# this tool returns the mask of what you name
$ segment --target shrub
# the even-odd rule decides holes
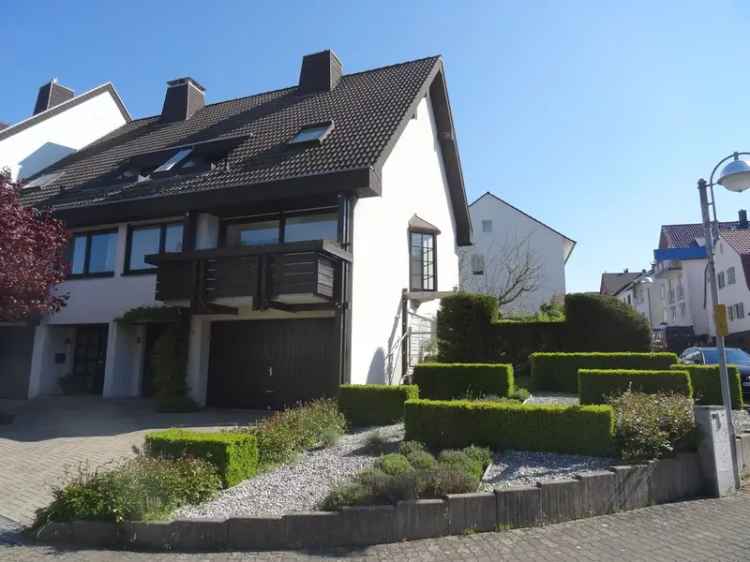
[[[69,476],[63,485],[53,489],[53,500],[50,505],[37,511],[34,524],[35,528],[52,521],[94,520],[120,522],[131,520],[151,520],[163,518],[181,505],[201,503],[211,498],[221,487],[221,481],[213,465],[200,459],[167,459],[138,456],[104,471],[91,469],[86,465],[79,465],[77,473]]]
[[[399,422],[403,417],[403,405],[406,400],[418,398],[419,391],[416,385],[343,385],[339,387],[338,405],[346,420],[353,426],[365,426],[384,425]]]
[[[608,402],[608,398],[619,395],[628,390],[636,392],[651,394],[662,392],[669,392],[679,394],[691,398],[692,392],[688,371],[664,370],[596,370],[580,369],[579,374],[579,396],[581,404],[603,404]]]
[[[531,396],[529,391],[526,388],[516,387],[513,391],[509,396],[510,399],[516,400],[520,402],[524,402],[526,400]]]
[[[619,352],[617,351],[648,352],[651,344],[651,331],[647,320],[633,308],[611,296],[583,294],[570,294],[565,297],[566,321],[566,336],[565,349],[573,351]]]
[[[694,444],[696,433],[692,400],[681,395],[660,393],[654,394],[643,394],[628,391],[611,401],[617,415],[617,429],[616,436],[622,458],[629,461],[657,458],[671,454],[681,448]]]
[[[426,451],[422,450],[420,451],[413,451],[407,455],[407,460],[414,469],[421,470],[433,468],[437,463],[436,458]]]
[[[335,485],[320,505],[321,510],[326,511],[336,511],[346,506],[363,505],[374,504],[375,500],[371,495],[368,487],[359,482],[349,482]]]
[[[718,365],[699,365],[677,364],[670,367],[672,369],[689,372],[694,398],[697,404],[706,405],[723,405],[723,400],[721,391],[720,370]],[[729,365],[730,394],[732,399],[732,408],[736,410],[742,409],[744,405],[740,376],[738,367]]]
[[[482,471],[488,467],[492,460],[492,453],[490,449],[485,447],[481,447],[474,445],[463,448],[463,453],[478,463],[482,466]]]
[[[610,406],[579,406],[567,407],[555,405],[526,405],[488,402],[411,400],[406,403],[406,439],[421,441],[432,448],[459,448],[474,444],[498,450],[509,449],[540,451],[606,456],[613,451],[614,414]]]
[[[496,360],[496,352],[490,328],[497,317],[497,299],[491,296],[466,293],[457,293],[442,298],[440,310],[437,317],[438,358],[442,362],[483,362]]]
[[[148,456],[175,459],[186,457],[199,458],[214,465],[225,487],[231,487],[246,479],[250,478],[256,474],[258,463],[258,450],[255,436],[238,432],[205,433],[180,429],[169,429],[169,430],[147,433],[145,439],[145,450]]]
[[[391,476],[395,476],[413,469],[406,456],[396,453],[392,453],[383,456],[376,461],[375,466],[378,469]]]
[[[419,482],[420,497],[427,498],[442,498],[449,494],[455,494],[468,493],[476,491],[480,481],[472,474],[460,470],[455,467],[448,464],[440,464],[434,468],[418,474]]]
[[[416,452],[421,452],[425,450],[425,447],[423,443],[415,441],[402,441],[399,447],[399,451],[402,455],[407,456]]]
[[[678,359],[674,353],[589,353],[535,353],[530,356],[533,386],[537,390],[578,393],[578,369],[629,369],[652,370],[667,370]]]
[[[545,351],[549,352],[564,351],[567,326],[563,319],[557,320],[540,321],[535,319],[522,321],[514,320],[501,320],[492,324],[491,329],[495,361],[511,363],[517,367],[521,367],[527,364],[529,356],[534,352]]]
[[[476,479],[477,481],[481,479],[484,468],[480,462],[466,455],[463,451],[455,450],[445,450],[440,453],[437,460],[440,465],[452,467]]]
[[[425,363],[414,366],[414,380],[419,389],[419,394],[422,398],[447,400],[464,396],[468,392],[484,395],[490,394],[507,397],[514,389],[513,366],[506,364],[477,364],[455,363],[448,364],[438,363]]]

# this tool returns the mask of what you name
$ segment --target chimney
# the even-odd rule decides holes
[[[40,87],[34,108],[33,115],[40,113],[60,104],[74,97],[75,93],[73,90],[59,84],[56,77],[48,83]]]
[[[167,82],[168,87],[166,93],[160,119],[163,122],[169,122],[182,121],[190,119],[196,111],[204,107],[205,103],[204,88],[196,81],[189,77],[185,77]]]
[[[747,211],[743,209],[738,212],[739,218],[739,223],[738,227],[741,229],[748,229],[748,222]]]
[[[305,93],[328,91],[332,91],[337,85],[341,79],[343,67],[341,62],[333,51],[329,50],[304,56],[300,73],[299,86],[299,91]]]

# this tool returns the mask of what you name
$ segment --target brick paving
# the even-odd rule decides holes
[[[191,554],[61,550],[36,546],[0,546],[0,560],[23,562],[50,559],[60,562],[124,561],[129,562],[212,562],[244,560],[273,562],[336,559],[378,561],[486,561],[493,560],[557,562],[576,561],[590,562],[641,561],[645,562],[694,561],[740,562],[750,560],[750,533],[746,531],[750,516],[750,495],[743,493],[731,498],[702,500],[666,505],[539,528],[433,539],[353,549],[277,552],[239,552]]]
[[[0,425],[0,534],[2,530],[2,517],[21,524],[30,523],[36,509],[50,503],[52,486],[63,480],[67,469],[76,469],[79,464],[88,462],[92,468],[113,460],[133,455],[133,446],[142,447],[145,432],[158,428],[179,427],[210,428],[250,423],[257,418],[257,413],[237,410],[208,410],[187,414],[157,414],[151,401],[138,399],[124,400],[106,400],[90,396],[69,396],[40,399],[5,405],[0,402],[0,410],[7,409],[16,415],[14,422],[9,425]]]

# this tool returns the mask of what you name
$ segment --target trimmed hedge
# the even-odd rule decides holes
[[[660,392],[680,394],[692,398],[692,390],[689,373],[685,370],[625,370],[580,369],[579,374],[579,396],[581,404],[605,404],[609,396],[616,396],[622,394],[630,388],[634,392],[653,394]]]
[[[491,330],[492,323],[497,319],[498,313],[497,299],[493,296],[460,292],[442,298],[437,318],[438,358],[440,362],[493,362],[497,355]]]
[[[718,365],[700,365],[676,364],[669,367],[672,369],[685,371],[689,372],[694,397],[697,404],[706,405],[720,405],[724,403],[721,392],[721,384],[719,376],[720,370]],[[736,410],[743,408],[744,403],[739,370],[736,366],[729,365],[730,392],[732,400],[732,408]]]
[[[419,397],[419,388],[415,385],[382,385],[370,384],[368,385],[343,385],[339,386],[338,406],[349,424],[353,426],[360,426],[383,425],[397,422],[404,418],[404,402],[410,399],[415,399]]]
[[[256,474],[258,465],[258,452],[256,436],[242,432],[200,432],[176,429],[147,433],[145,439],[145,451],[149,456],[174,459],[186,457],[192,457],[202,459],[214,465],[225,487],[231,487],[246,479],[250,478]]]
[[[603,295],[577,294],[568,294],[565,299],[567,334],[566,350],[581,352],[587,351],[606,352],[648,352],[651,346],[651,331],[647,319],[630,306],[614,297]]]
[[[496,450],[511,449],[605,456],[614,454],[615,414],[610,406],[579,406],[567,407],[556,405],[521,405],[491,402],[411,400],[405,403],[405,417],[406,439],[422,442],[435,449],[458,448],[473,444],[490,447]]]
[[[514,388],[514,379],[513,366],[509,364],[423,363],[414,367],[414,382],[418,386],[420,397],[427,399],[440,400],[448,400],[456,398],[465,398],[468,392],[478,395],[496,395],[502,397],[508,397]]]
[[[587,352],[583,353],[535,353],[530,356],[532,380],[533,387],[537,390],[573,393],[578,393],[578,369],[606,369],[667,370],[677,361],[677,356],[673,353],[638,353],[628,352],[610,353]]]

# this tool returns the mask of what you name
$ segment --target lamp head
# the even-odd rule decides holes
[[[739,159],[735,152],[734,160],[728,163],[721,171],[717,183],[731,191],[740,192],[750,188],[750,164],[743,160]]]

